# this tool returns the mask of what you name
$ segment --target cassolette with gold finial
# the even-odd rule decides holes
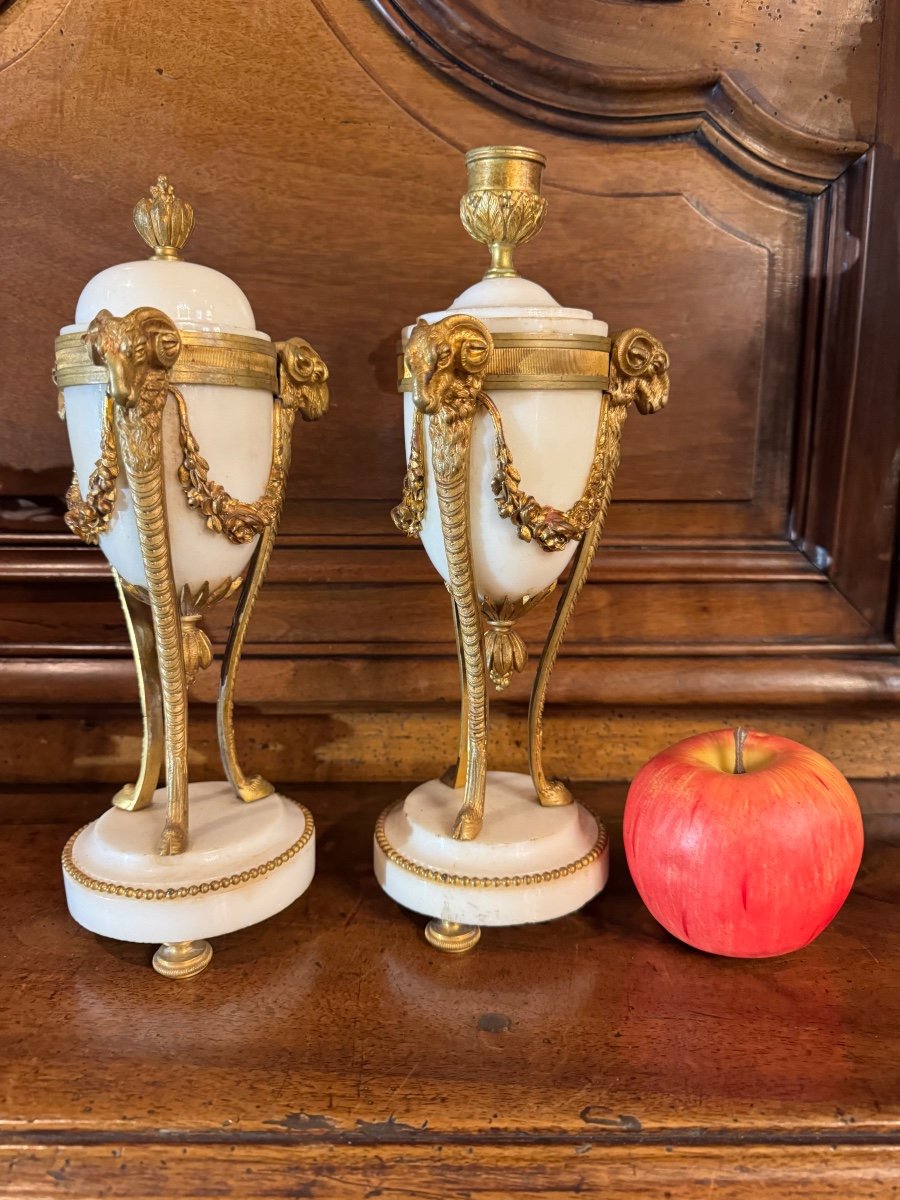
[[[85,286],[77,303],[74,323],[63,328],[57,340],[54,378],[60,394],[60,413],[66,420],[76,473],[68,493],[67,525],[86,543],[98,544],[124,583],[145,591],[147,582],[122,455],[139,429],[145,442],[153,436],[145,420],[138,421],[137,413],[158,409],[164,466],[164,496],[175,585],[180,594],[198,595],[205,585],[208,593],[242,575],[262,531],[278,519],[286,464],[280,461],[273,397],[284,391],[289,423],[297,410],[309,420],[320,416],[327,404],[326,371],[318,356],[299,338],[285,344],[279,379],[279,349],[268,335],[256,329],[253,311],[243,291],[222,272],[180,258],[194,224],[193,206],[179,198],[164,175],[134,208],[134,224],[153,256],[104,269]]]
[[[277,344],[257,329],[248,298],[226,275],[179,257],[193,226],[193,210],[162,175],[134,210],[134,225],[152,252],[150,258],[101,270],[80,293],[75,320],[56,337],[55,380],[75,462],[65,523],[85,542],[99,545],[114,570],[142,683],[144,749],[138,784],[124,787],[113,802],[134,811],[150,804],[160,769],[162,730],[165,734],[169,812],[160,853],[177,855],[187,848],[187,691],[198,671],[211,664],[211,646],[199,623],[213,604],[239,593],[223,665],[217,726],[227,780],[241,800],[259,799],[273,789],[260,775],[247,779],[236,762],[232,717],[234,679],[248,620],[268,563],[284,501],[295,415],[314,421],[328,408],[328,369],[308,342],[297,336]]]
[[[250,617],[267,569],[283,507],[295,416],[316,420],[328,407],[327,369],[302,337],[275,344],[258,329],[246,295],[224,274],[179,258],[193,226],[194,212],[162,175],[134,210],[134,225],[152,251],[152,258],[111,267],[91,279],[78,300],[74,321],[57,338],[54,376],[75,462],[66,522],[78,537],[101,548],[113,569],[138,673],[144,730],[137,776],[112,795],[112,807],[71,838],[62,858],[67,899],[73,918],[95,933],[125,940],[160,941],[153,966],[166,977],[183,978],[205,969],[212,952],[205,938],[251,925],[284,908],[307,888],[314,871],[314,828],[311,815],[279,793],[262,775],[241,768],[234,729],[235,682]],[[216,727],[225,781],[190,784],[187,694],[197,674],[212,663],[212,645],[200,625],[209,608],[230,596],[237,596],[219,680]]]

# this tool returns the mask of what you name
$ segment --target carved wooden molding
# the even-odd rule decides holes
[[[846,655],[840,658],[814,654],[755,655],[726,653],[707,657],[629,655],[604,659],[601,671],[591,657],[562,657],[551,700],[554,705],[663,707],[670,708],[699,705],[734,707],[768,705],[847,711],[855,706],[895,705],[900,687],[900,657],[893,655]],[[449,646],[447,654],[430,659],[427,676],[414,656],[404,658],[322,654],[261,657],[250,653],[242,665],[240,702],[248,710],[271,703],[273,696],[282,712],[340,712],[349,707],[383,709],[458,704],[459,677],[456,655]],[[17,706],[53,706],[63,711],[101,703],[117,708],[137,705],[134,666],[130,656],[89,655],[75,651],[64,656],[0,658],[0,688],[9,722],[15,719]],[[191,698],[199,705],[215,703],[218,676],[214,671],[200,675]],[[524,681],[509,700],[520,705],[528,699]]]
[[[466,87],[520,115],[557,129],[603,137],[654,138],[690,135],[755,179],[792,192],[818,194],[870,148],[864,141],[833,139],[807,132],[766,112],[725,70],[680,74],[624,72],[595,63],[563,58],[512,34],[486,17],[473,0],[369,0],[400,38],[434,67],[447,72]]]
[[[68,6],[69,0],[0,0],[0,71],[19,61],[44,37]]]

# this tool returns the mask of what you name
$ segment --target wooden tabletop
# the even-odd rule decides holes
[[[68,833],[99,810],[104,797],[82,793],[3,795],[1,856],[5,906],[0,963],[2,1195],[416,1197],[598,1194],[607,1197],[878,1196],[900,1195],[900,818],[868,816],[866,856],[853,894],[831,927],[807,950],[778,960],[743,962],[709,957],[677,943],[648,916],[629,880],[620,840],[621,786],[582,787],[579,795],[610,820],[613,856],[609,889],[578,915],[542,926],[486,931],[476,952],[455,960],[432,951],[422,939],[423,920],[400,909],[379,890],[371,871],[371,831],[379,808],[406,789],[385,785],[292,788],[314,810],[319,832],[317,877],[308,895],[264,925],[215,940],[213,966],[195,981],[172,984],[151,972],[149,948],[101,939],[75,926],[66,912],[58,860]]]

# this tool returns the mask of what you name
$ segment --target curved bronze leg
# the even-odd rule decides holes
[[[260,775],[246,776],[238,763],[233,718],[235,684],[244,642],[257,596],[266,574],[273,549],[283,502],[283,487],[275,518],[262,532],[235,611],[223,659],[217,707],[217,729],[221,759],[228,779],[238,797],[247,803],[261,799],[275,792],[274,785]],[[289,467],[291,450],[291,436],[294,420],[294,410],[283,406],[277,399],[273,411],[273,442],[276,465],[283,481]]]
[[[226,775],[237,796],[245,802],[252,802],[274,793],[274,785],[260,775],[246,776],[239,765],[233,719],[235,683],[245,637],[257,595],[265,576],[274,544],[275,530],[270,527],[263,531],[253,557],[247,579],[241,591],[223,658],[217,706],[217,726],[220,754]]]
[[[154,412],[149,407],[139,410],[119,407],[117,411],[118,428],[128,482],[131,489],[150,604],[162,695],[166,739],[167,818],[158,850],[163,855],[182,853],[186,849],[188,837],[187,689],[183,657],[178,598],[175,586],[167,535],[161,435],[162,405]]]
[[[530,699],[528,729],[530,771],[539,802],[545,806],[572,804],[573,796],[563,782],[557,779],[548,780],[543,768],[543,714],[549,680],[574,607],[586,580],[603,530],[619,460],[621,430],[627,410],[624,405],[613,405],[605,395],[602,402],[600,419],[604,427],[601,434],[606,444],[601,501],[595,518],[584,534],[576,555],[567,583],[559,601],[550,632],[539,662]]]
[[[429,432],[442,533],[448,564],[449,585],[457,621],[457,642],[460,649],[466,733],[465,761],[461,751],[455,776],[466,761],[464,801],[454,824],[453,837],[462,840],[474,839],[482,827],[485,801],[487,718],[486,669],[481,610],[472,563],[469,508],[469,463],[473,422],[478,405],[484,370],[493,347],[490,333],[477,319],[463,314],[453,314],[432,325],[419,320],[406,346],[406,362],[413,380],[413,398],[416,409],[429,415]]]
[[[464,800],[453,829],[453,836],[460,840],[472,840],[480,832],[483,822],[486,776],[487,704],[486,675],[480,607],[472,569],[468,507],[468,454],[463,457],[463,467],[451,479],[437,477],[437,493],[450,578],[450,589],[457,615],[459,644],[461,648],[466,687],[466,747],[467,765]]]
[[[126,591],[117,572],[112,570],[113,576],[125,618],[136,667],[143,724],[143,739],[140,769],[136,783],[124,785],[113,797],[112,804],[126,811],[137,811],[149,806],[159,781],[164,754],[165,741],[160,676],[155,650],[151,610],[146,604]]]
[[[94,364],[107,368],[106,408],[114,407],[116,436],[131,492],[151,614],[165,729],[167,792],[167,818],[159,848],[161,854],[181,853],[187,846],[188,792],[187,751],[187,691],[179,610],[167,534],[162,439],[162,419],[169,393],[168,374],[182,350],[180,333],[171,319],[158,309],[138,307],[121,319],[102,309],[91,322],[82,340],[89,345]],[[142,646],[137,646],[139,665]]]
[[[450,765],[441,777],[441,781],[451,788],[457,789],[464,786],[468,767],[468,703],[467,680],[460,625],[456,604],[451,598],[451,604],[454,633],[456,641],[460,681],[460,693],[461,699],[457,757],[454,763]]]
[[[247,630],[257,595],[266,574],[283,508],[287,474],[291,458],[291,437],[296,414],[308,421],[318,420],[328,408],[328,371],[323,361],[307,342],[298,337],[277,345],[279,394],[275,397],[273,413],[273,458],[269,484],[266,490],[273,503],[272,518],[261,534],[248,577],[238,601],[223,661],[217,709],[217,729],[221,756],[227,776],[237,795],[247,803],[274,793],[274,786],[258,774],[247,778],[238,764],[233,721],[234,693],[237,671]]]

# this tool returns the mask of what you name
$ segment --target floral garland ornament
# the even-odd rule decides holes
[[[100,454],[89,477],[86,493],[82,498],[77,472],[73,472],[72,480],[66,494],[67,511],[64,516],[65,523],[72,533],[88,545],[98,545],[100,536],[107,532],[115,509],[119,465],[113,426],[113,400],[108,394],[104,400],[101,434]],[[64,408],[60,414],[64,419]]]

